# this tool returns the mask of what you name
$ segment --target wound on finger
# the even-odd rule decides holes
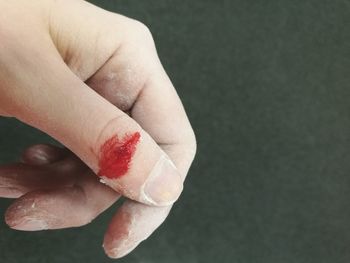
[[[118,178],[124,175],[128,172],[132,158],[135,152],[137,144],[140,140],[140,132],[134,132],[136,133],[126,135],[121,139],[116,135],[109,139],[101,146],[100,153],[100,157],[99,164],[100,170],[98,173],[99,177],[104,176],[110,179]]]

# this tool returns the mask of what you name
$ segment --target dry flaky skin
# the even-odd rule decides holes
[[[142,207],[142,204],[130,201],[121,208],[112,219],[107,232],[106,233],[104,243],[104,247],[108,255],[112,257],[122,257],[130,252],[141,242],[151,235],[154,230],[164,221],[169,213],[171,206],[162,208],[152,207]],[[118,232],[118,235],[113,234]]]
[[[26,162],[22,164],[16,164],[0,168],[0,187],[0,195],[12,198],[19,197],[8,209],[6,213],[6,221],[10,227],[20,230],[33,231],[51,229],[56,229],[81,226],[91,222],[97,216],[119,199],[120,195],[105,185],[100,183],[87,167],[72,154],[62,155],[62,149],[45,145],[36,145],[26,150],[22,158]],[[150,236],[155,229],[165,220],[172,206],[160,207],[147,206],[133,201],[126,201],[111,220],[105,235],[104,246],[105,251],[110,257],[119,258],[129,253],[141,242]],[[29,184],[23,183],[24,178],[34,178],[39,175],[40,180],[35,180]],[[19,190],[10,194],[2,189],[10,188],[16,186]],[[37,152],[41,157],[41,164],[37,163]],[[52,183],[51,178],[56,178],[54,186]],[[18,171],[15,177],[13,171]],[[42,162],[46,159],[46,163]]]
[[[107,254],[112,257],[122,257],[142,240],[148,237],[167,216],[170,206],[178,197],[182,190],[182,184],[195,155],[196,145],[194,134],[177,93],[159,61],[152,36],[146,26],[139,22],[101,9],[81,0],[39,0],[35,1],[19,0],[0,0],[0,9],[3,14],[0,18],[0,115],[14,117],[51,135],[72,151],[79,159],[68,153],[62,155],[62,150],[41,146],[29,149],[22,158],[25,164],[17,164],[0,168],[0,197],[20,197],[9,209],[6,215],[7,224],[17,229],[30,230],[61,228],[83,225],[89,222],[118,199],[120,194],[141,203],[127,200],[111,222],[104,244]],[[115,180],[104,180],[108,186],[100,183],[94,174],[99,171],[99,151],[104,142],[116,134],[122,136],[139,131],[141,137],[127,174]],[[60,214],[78,210],[64,220],[56,220]],[[110,229],[118,229],[128,234],[120,235]],[[166,207],[150,207],[144,204]],[[147,222],[148,228],[141,228]]]

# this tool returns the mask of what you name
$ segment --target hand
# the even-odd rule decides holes
[[[195,142],[193,132],[177,94],[159,61],[151,35],[145,26],[140,23],[122,16],[102,10],[86,2],[78,0],[42,0],[32,1],[20,0],[10,1],[0,0],[0,8],[6,16],[0,16],[0,111],[3,115],[12,116],[49,134],[62,143],[73,152],[111,187],[128,198],[151,205],[169,205],[177,199],[182,189],[182,181],[193,159],[195,148]]]
[[[6,213],[6,221],[9,226],[15,229],[30,231],[49,229],[57,229],[82,226],[90,222],[119,199],[120,195],[107,186],[99,182],[91,170],[73,154],[65,149],[47,145],[35,145],[25,150],[22,156],[22,163],[13,164],[0,167],[0,197],[18,198],[8,209]],[[119,258],[132,251],[138,244],[149,236],[166,218],[172,206],[162,207],[154,207],[128,200],[126,200],[111,221],[104,238],[104,249],[110,257]]]
[[[11,2],[0,0],[0,9],[7,15],[0,17],[0,90],[0,115],[15,117],[51,135],[66,146],[118,193],[131,199],[151,205],[170,205],[177,199],[182,189],[182,183],[192,162],[196,148],[194,134],[178,97],[158,58],[151,35],[144,25],[128,18],[102,10],[86,2],[77,0],[37,1],[16,0]],[[124,219],[130,224],[143,215],[154,208],[128,201],[120,210],[129,212],[130,216]],[[125,248],[119,251],[117,246],[109,242],[105,249],[110,256],[118,257],[127,252]],[[35,193],[35,199],[47,198],[51,193]],[[118,212],[116,217],[124,213]]]

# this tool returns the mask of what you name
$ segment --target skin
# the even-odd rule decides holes
[[[104,248],[109,257],[118,258],[128,253],[153,232],[165,219],[182,190],[182,185],[196,152],[196,143],[194,134],[183,107],[171,82],[160,63],[150,31],[140,22],[101,9],[81,0],[18,0],[10,1],[0,0],[0,9],[5,15],[0,18],[0,115],[16,118],[47,133],[65,145],[69,150],[43,145],[33,146],[25,151],[20,164],[7,165],[0,168],[0,196],[17,199],[7,210],[5,218],[8,225],[13,228],[28,231],[74,227],[87,224],[114,203],[121,195],[128,198],[112,219],[105,235]],[[142,135],[126,176],[111,180],[102,177],[105,184],[101,184],[97,176],[101,145],[113,136],[121,137],[137,131]]]

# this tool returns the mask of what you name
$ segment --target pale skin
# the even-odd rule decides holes
[[[196,150],[195,136],[180,100],[158,57],[152,37],[147,27],[141,23],[121,15],[106,11],[81,0],[0,0],[0,93],[0,116],[14,117],[49,134],[68,148],[64,149],[45,145],[36,145],[24,151],[21,163],[0,167],[0,197],[17,198],[6,212],[5,218],[8,225],[15,229],[29,231],[75,227],[87,224],[123,196],[127,199],[111,220],[104,238],[104,250],[111,258],[119,258],[131,252],[140,242],[148,237],[165,219],[183,189],[183,183],[194,157]],[[141,137],[127,173],[116,180],[102,177],[104,184],[98,179],[100,148],[104,142],[113,136],[122,136],[139,131]]]

